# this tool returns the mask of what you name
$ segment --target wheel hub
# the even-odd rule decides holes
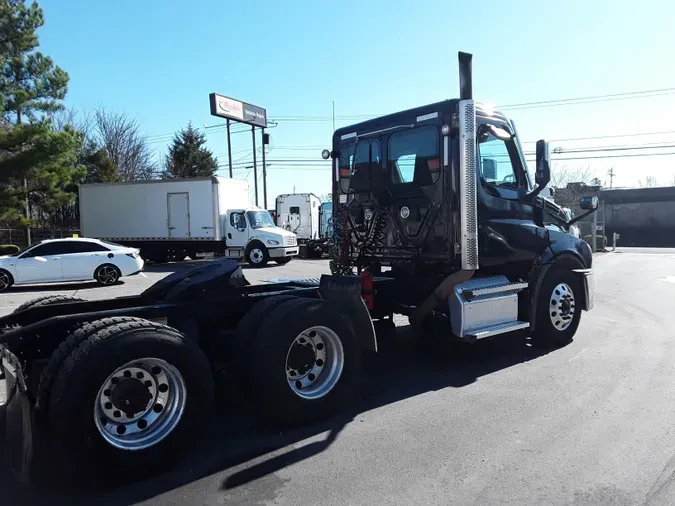
[[[288,362],[288,366],[300,374],[304,374],[315,364],[316,360],[315,351],[310,343],[302,344],[295,342],[289,353]]]
[[[322,326],[316,326],[307,329],[295,338],[288,351],[286,359],[286,374],[288,385],[295,394],[302,398],[310,400],[322,398],[332,390],[338,382],[341,376],[345,361],[342,343],[337,335],[332,329]]]
[[[575,299],[574,294],[570,286],[565,283],[560,283],[554,288],[550,298],[549,315],[554,328],[559,331],[563,331],[567,329],[572,322],[575,312]]]
[[[110,398],[114,407],[128,414],[135,414],[145,410],[153,397],[148,387],[138,379],[132,378],[125,378],[112,390]]]
[[[180,421],[185,407],[187,393],[185,383],[181,374],[175,367],[163,360],[154,358],[144,358],[126,364],[114,371],[106,380],[100,389],[94,408],[94,420],[100,434],[112,446],[124,450],[139,450],[153,446],[170,434]]]

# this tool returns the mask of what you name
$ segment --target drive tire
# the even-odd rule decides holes
[[[102,329],[92,334],[69,354],[55,378],[49,402],[49,425],[55,439],[62,443],[83,470],[91,468],[104,471],[107,476],[116,475],[136,479],[167,468],[178,459],[204,430],[213,405],[214,386],[210,364],[201,350],[175,329],[139,318],[111,318],[101,320]],[[142,359],[158,359],[172,366],[183,380],[185,404],[176,424],[162,439],[146,449],[118,449],[103,438],[94,419],[94,408],[98,406],[100,390],[112,374],[123,365]],[[112,400],[114,395],[108,394]]]
[[[97,267],[94,273],[94,278],[99,285],[108,287],[114,285],[118,282],[121,277],[121,273],[118,267],[112,264],[107,263]]]
[[[269,252],[265,245],[257,241],[250,243],[246,248],[245,253],[247,263],[254,268],[261,268],[267,265],[270,259]]]
[[[36,307],[40,307],[71,302],[86,302],[86,300],[78,297],[63,295],[48,295],[44,296],[38,297],[22,304],[13,310],[13,314]]]
[[[254,365],[247,362],[251,356],[250,349],[259,328],[268,314],[280,305],[291,300],[298,300],[297,296],[286,295],[270,296],[253,305],[250,309],[239,322],[236,328],[233,340],[231,362],[230,370],[237,379],[240,388],[250,393],[251,383],[251,371]]]
[[[339,412],[354,398],[360,374],[361,353],[353,326],[333,305],[323,300],[300,298],[284,302],[270,312],[259,327],[250,350],[249,364],[255,368],[252,372],[252,396],[256,408],[269,422],[286,427],[302,426],[325,419]],[[287,357],[291,346],[299,335],[310,328],[325,327],[336,335],[342,347],[343,361],[342,371],[336,383],[323,396],[312,399],[302,398],[291,389],[286,373]],[[326,371],[331,366],[326,355]]]
[[[10,272],[0,268],[0,292],[8,290],[14,283],[13,277]]]
[[[137,318],[129,317],[118,317],[99,320],[82,324],[75,324],[76,326],[52,353],[47,363],[41,373],[37,389],[36,400],[36,408],[41,414],[48,415],[47,410],[53,382],[55,377],[58,373],[67,357],[82,343],[94,334],[112,325],[127,322],[137,321]]]
[[[532,337],[535,345],[541,348],[559,348],[571,342],[578,328],[581,317],[582,287],[579,277],[568,268],[553,265],[547,272],[539,290],[536,317],[535,331]]]
[[[278,258],[274,260],[277,264],[281,265],[285,265],[289,263],[292,259],[292,257],[281,257],[283,258]]]

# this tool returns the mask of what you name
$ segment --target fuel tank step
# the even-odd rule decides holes
[[[453,334],[458,337],[472,340],[523,328],[530,323],[518,321],[518,294],[529,286],[524,282],[511,283],[504,275],[496,275],[484,277],[474,278],[457,285],[449,299],[450,318]]]
[[[474,330],[467,332],[464,337],[467,341],[472,341],[510,332],[529,328],[530,322],[514,321]]]

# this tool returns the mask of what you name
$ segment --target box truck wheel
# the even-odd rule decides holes
[[[107,473],[121,473],[136,477],[152,473],[173,463],[200,436],[212,408],[214,388],[210,364],[201,349],[176,330],[150,321],[136,318],[131,321],[116,321],[91,335],[70,353],[55,378],[49,403],[49,422],[54,435],[72,454],[79,465],[93,466]]]
[[[548,271],[539,290],[538,297],[535,331],[533,338],[536,344],[545,347],[559,347],[571,342],[580,322],[581,314],[581,286],[577,275],[568,268],[553,265]]]
[[[245,253],[246,259],[250,266],[255,268],[264,267],[268,263],[270,258],[269,253],[265,245],[258,241],[252,241],[247,247]]]
[[[251,377],[253,396],[256,407],[267,419],[285,426],[298,426],[324,419],[342,410],[354,397],[360,373],[360,350],[353,326],[337,307],[323,300],[299,298],[282,303],[268,313],[254,336],[247,363],[252,364]]]

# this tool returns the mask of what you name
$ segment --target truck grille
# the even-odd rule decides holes
[[[297,244],[297,239],[295,235],[291,236],[285,236],[284,239],[284,246],[296,246]]]

